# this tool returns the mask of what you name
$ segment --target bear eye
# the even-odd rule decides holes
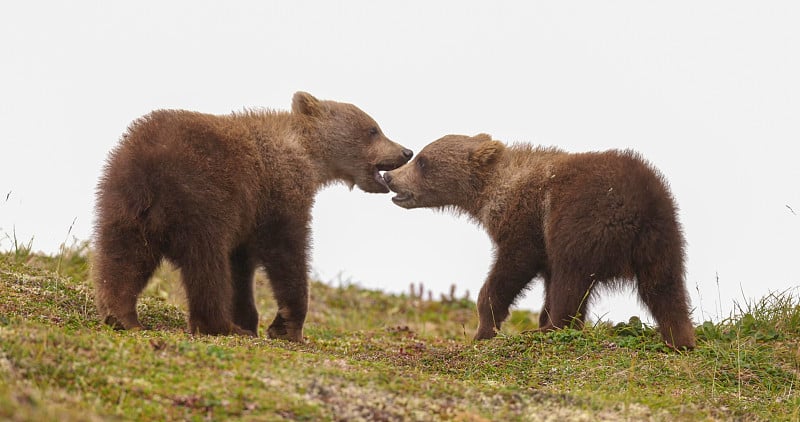
[[[379,132],[377,127],[372,127],[368,130],[368,134],[371,136],[376,136]]]
[[[417,167],[421,170],[425,168],[427,165],[427,159],[426,161],[423,157],[419,157],[416,161],[416,163]]]

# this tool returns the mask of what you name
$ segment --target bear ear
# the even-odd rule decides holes
[[[482,140],[478,147],[469,154],[469,162],[479,167],[481,167],[495,163],[499,158],[505,149],[505,145],[501,141],[491,140],[491,136],[484,134],[480,134],[473,138],[474,139]]]
[[[492,140],[491,135],[485,133],[481,133],[481,134],[476,135],[471,139],[483,142],[490,141]]]
[[[292,111],[296,113],[314,117],[321,115],[321,108],[320,101],[309,93],[299,91],[294,94],[292,102]]]

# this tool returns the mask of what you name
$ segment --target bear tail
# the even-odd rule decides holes
[[[104,219],[144,226],[152,231],[164,226],[163,216],[156,204],[156,187],[153,182],[157,176],[152,169],[145,168],[134,160],[126,160],[122,157],[112,157],[98,186],[98,199],[97,208],[98,216]]]

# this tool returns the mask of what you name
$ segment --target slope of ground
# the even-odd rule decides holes
[[[566,330],[545,334],[522,332],[535,326],[535,315],[517,310],[498,339],[476,343],[469,341],[477,321],[474,302],[453,295],[434,300],[412,288],[408,295],[389,295],[352,286],[314,283],[304,345],[266,339],[263,330],[276,312],[263,276],[256,282],[262,331],[259,338],[193,336],[187,333],[177,272],[162,267],[139,304],[143,322],[154,330],[139,332],[115,332],[96,321],[85,246],[52,258],[18,250],[0,255],[0,420],[191,420],[240,418],[250,420],[558,420],[799,420],[800,398],[797,391],[800,368],[800,305],[795,291],[776,295],[748,304],[730,319],[698,326],[698,349],[689,353],[668,352],[652,329],[635,319],[616,326],[600,323],[581,331]]]

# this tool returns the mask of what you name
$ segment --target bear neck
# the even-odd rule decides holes
[[[455,204],[455,207],[463,211],[470,217],[485,227],[486,227],[489,221],[489,215],[499,204],[503,203],[502,197],[505,191],[503,180],[509,176],[503,173],[509,168],[510,161],[507,153],[502,159],[490,167],[485,169],[477,174],[472,181],[472,189],[461,204]]]
[[[318,190],[330,184],[344,180],[336,171],[332,161],[333,151],[331,151],[331,143],[325,141],[322,131],[315,127],[308,125],[304,119],[296,119],[294,126],[294,131],[297,137],[298,142],[308,157],[310,174],[315,181],[315,189]]]
[[[485,202],[479,195],[475,195],[470,198],[470,201],[466,201],[462,203],[453,205],[454,208],[461,213],[464,213],[471,218],[483,224],[483,220],[481,217],[483,213],[482,211],[484,208]]]

